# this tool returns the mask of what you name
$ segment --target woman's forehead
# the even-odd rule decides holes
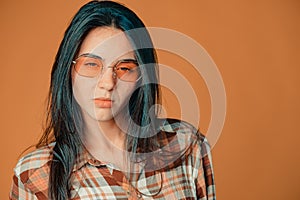
[[[122,56],[126,55],[130,56],[130,55],[134,56],[133,49],[127,37],[123,31],[119,29],[117,29],[113,27],[99,27],[90,31],[84,40],[80,48],[79,55],[86,53],[91,53],[99,56],[106,60],[113,60]]]

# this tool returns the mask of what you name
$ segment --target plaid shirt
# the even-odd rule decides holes
[[[172,120],[169,120],[160,127],[162,133],[175,133],[176,137],[166,137],[164,143],[167,144],[173,144],[178,149],[179,144],[181,150],[184,149],[184,154],[180,155],[178,159],[159,170],[141,172],[136,182],[128,181],[125,175],[112,164],[108,163],[104,163],[94,158],[85,150],[77,156],[76,161],[71,176],[71,199],[175,199],[186,199],[215,200],[215,189],[210,149],[205,137],[197,132],[194,128],[186,123]],[[47,146],[37,149],[20,159],[14,171],[13,181],[10,195],[10,199],[48,199],[48,184],[50,165],[52,158],[52,150],[55,143],[52,143]],[[166,159],[166,154],[161,157]]]

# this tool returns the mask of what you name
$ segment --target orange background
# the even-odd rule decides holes
[[[207,50],[217,65],[223,78],[227,94],[227,114],[224,128],[220,138],[213,149],[214,166],[218,199],[231,200],[270,199],[274,200],[289,199],[300,199],[299,185],[300,175],[300,136],[299,125],[300,103],[299,81],[300,63],[299,59],[300,51],[300,2],[296,0],[190,0],[186,1],[166,0],[159,1],[147,0],[121,0],[138,14],[148,26],[163,27],[179,31],[193,38]],[[64,1],[59,0],[45,1],[29,0],[21,1],[0,0],[1,42],[0,52],[1,62],[0,70],[1,96],[0,100],[1,120],[1,130],[0,199],[7,199],[13,169],[21,152],[27,147],[35,143],[40,135],[44,109],[44,104],[49,84],[51,66],[65,29],[78,8],[87,1],[80,0]],[[209,100],[206,93],[204,104],[202,130],[206,131],[206,126],[209,121]],[[172,57],[161,52],[161,60],[172,63]],[[176,116],[176,110],[171,110],[170,114]],[[202,86],[199,91],[207,92]],[[197,83],[197,78],[190,81]]]

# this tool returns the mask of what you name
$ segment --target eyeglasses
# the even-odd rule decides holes
[[[80,75],[82,76],[89,77],[95,77],[103,73],[104,66],[101,58],[95,55],[91,54],[83,54],[76,58],[73,62],[75,71]],[[117,78],[124,81],[131,82],[135,82],[139,80],[141,76],[137,61],[134,59],[121,59],[116,62],[113,66],[109,66],[106,68],[112,68],[113,70],[113,78]]]

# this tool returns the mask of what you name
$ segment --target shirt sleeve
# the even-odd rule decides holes
[[[197,174],[196,182],[197,198],[199,200],[215,200],[216,198],[215,185],[213,169],[211,152],[210,147],[205,137],[199,146],[200,146],[200,155],[199,153],[197,154],[201,157],[196,160],[200,161],[197,167],[198,167]]]
[[[14,174],[13,179],[10,194],[9,199],[12,200],[33,200],[37,199],[34,193],[30,192],[25,186],[21,180],[21,178],[15,175]]]

